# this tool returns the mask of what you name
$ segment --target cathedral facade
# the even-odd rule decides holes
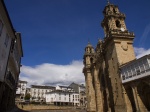
[[[90,112],[129,112],[138,111],[145,112],[147,111],[146,107],[135,107],[129,97],[130,96],[126,90],[125,86],[122,83],[120,67],[123,65],[136,59],[133,46],[134,34],[133,32],[128,31],[128,30],[125,23],[125,14],[121,13],[116,5],[108,3],[105,7],[103,11],[104,18],[101,24],[104,30],[105,36],[103,40],[99,40],[95,49],[93,47],[89,42],[87,46],[86,46],[84,55],[83,60],[84,65],[83,72],[85,76],[86,85],[87,103],[87,111]],[[133,96],[135,96],[134,93]]]

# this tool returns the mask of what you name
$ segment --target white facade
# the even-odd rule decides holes
[[[74,92],[74,90],[72,88],[63,86],[57,86],[55,91],[50,92],[46,93],[46,103],[58,105],[77,105],[78,107],[79,103],[79,94]]]
[[[83,84],[79,84],[72,82],[74,83],[72,83],[68,86],[72,88],[76,91],[75,92],[79,94],[79,105],[81,106],[85,106],[86,104],[86,100],[85,87]]]
[[[74,104],[74,105],[79,106],[80,104],[80,100],[79,93],[74,93],[70,96],[72,96],[71,99]]]
[[[19,80],[18,83],[17,90],[16,91],[16,95],[21,98],[19,99],[22,101],[24,101],[24,99],[26,92],[27,85],[27,81],[23,81]]]
[[[45,101],[45,96],[46,98],[45,94],[48,92],[50,92],[54,90],[55,88],[56,87],[48,86],[44,86],[32,85],[30,91],[31,95],[30,93],[31,97],[31,99],[35,101]]]

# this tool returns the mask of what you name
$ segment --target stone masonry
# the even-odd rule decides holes
[[[87,103],[87,112],[131,112],[135,110],[137,111],[141,110],[141,112],[146,112],[147,110],[145,105],[139,96],[137,92],[137,86],[133,85],[132,89],[128,90],[126,86],[122,84],[121,80],[120,71],[120,66],[131,61],[136,59],[135,56],[133,46],[134,33],[133,32],[129,32],[126,26],[125,21],[125,14],[121,13],[116,5],[108,3],[105,7],[103,13],[104,14],[104,18],[101,24],[104,30],[105,36],[103,40],[99,40],[96,48],[94,49],[90,43],[89,42],[85,49],[84,60],[84,65],[83,72],[85,76],[86,83]],[[130,98],[132,92],[134,97]],[[133,101],[135,101],[135,105],[134,103]]]

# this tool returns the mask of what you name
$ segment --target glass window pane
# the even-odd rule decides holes
[[[130,78],[132,77],[132,73],[130,69],[128,72],[129,79]]]
[[[145,70],[143,65],[144,64],[140,65],[140,68],[141,72],[144,72]]]
[[[140,70],[138,66],[137,65],[136,70],[137,75],[140,75]]]

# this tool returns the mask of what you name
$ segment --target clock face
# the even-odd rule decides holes
[[[120,30],[124,32],[126,30],[124,28],[120,28],[122,29]]]

